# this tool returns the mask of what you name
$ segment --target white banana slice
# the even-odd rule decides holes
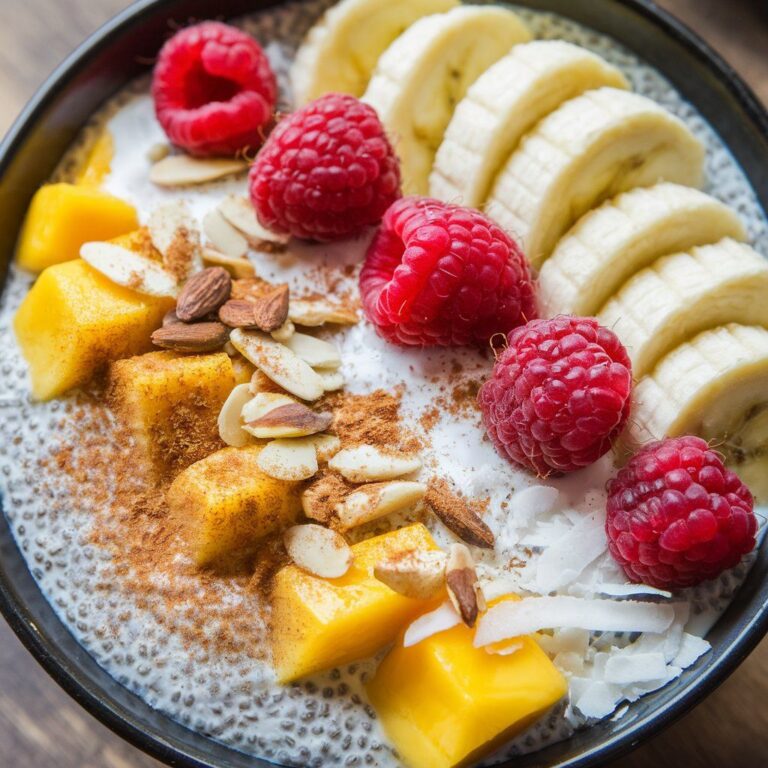
[[[458,0],[343,0],[329,9],[310,30],[298,50],[290,72],[295,106],[300,106],[328,92],[348,93],[358,97],[363,93],[380,56],[387,47],[415,21],[422,16],[444,12],[458,5]]]
[[[394,145],[401,162],[403,188],[406,194],[427,194],[434,157],[456,105],[481,73],[510,50],[514,44],[529,41],[531,33],[515,13],[502,7],[465,5],[447,12],[419,19],[389,46],[380,58],[363,99],[376,109]]]
[[[430,179],[430,196],[472,207],[479,207],[486,200],[495,176],[522,138],[534,125],[564,102],[590,90],[605,86],[628,88],[628,83],[621,72],[590,51],[564,41],[542,40],[519,45],[480,76],[457,106],[436,156],[434,167]]]
[[[736,213],[719,201],[695,189],[665,182],[648,188],[639,188],[622,194],[582,217],[560,241],[540,270],[538,288],[539,310],[544,317],[562,314],[593,316],[630,277],[662,256],[688,250],[696,246],[715,243],[727,237],[743,241],[746,236],[744,228]]]
[[[658,361],[668,352],[701,331],[731,322],[768,327],[768,261],[747,245],[728,238],[716,244],[693,248],[689,252],[663,257],[631,278],[597,316],[601,324],[614,330],[626,347],[632,362],[633,375],[638,379],[652,370]]]
[[[635,187],[649,186],[663,180],[699,187],[703,174],[704,148],[682,121],[646,97],[613,88],[601,88],[584,94],[565,103],[545,118],[527,135],[499,174],[486,207],[487,213],[518,238],[533,265],[538,268],[550,254],[559,239],[579,217],[608,198]]]
[[[652,373],[637,384],[633,398],[633,415],[626,440],[633,449],[651,440],[687,434],[695,434],[709,441],[725,455],[728,463],[742,478],[755,495],[764,502],[768,496],[768,330],[760,327],[732,324],[703,332],[664,357]]]

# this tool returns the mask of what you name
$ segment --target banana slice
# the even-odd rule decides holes
[[[622,194],[582,217],[560,241],[540,270],[538,289],[539,307],[543,317],[562,313],[587,316],[594,315],[631,276],[665,255],[686,251],[696,246],[715,243],[727,237],[743,241],[746,236],[744,228],[736,213],[717,200],[695,189],[671,183],[662,183],[652,187],[636,189]]]
[[[519,45],[480,76],[457,106],[436,156],[434,168],[430,177],[430,196],[476,208],[485,202],[496,174],[522,138],[534,125],[564,102],[590,90],[605,86],[627,89],[629,85],[620,71],[586,49],[563,41],[545,40]]]
[[[725,239],[716,244],[693,248],[689,252],[663,257],[631,278],[597,316],[600,323],[614,330],[626,347],[632,362],[633,375],[638,379],[650,371],[663,355],[701,331],[731,322],[747,325],[768,326],[768,262],[749,246],[730,239]]]
[[[420,17],[446,11],[458,5],[458,0],[343,0],[328,10],[310,30],[298,50],[290,73],[296,107],[329,92],[348,93],[358,97],[363,93],[381,54],[398,36]]]
[[[523,141],[498,176],[485,210],[503,226],[517,236],[533,265],[537,267],[547,258],[562,235],[585,212],[612,196],[635,187],[649,186],[663,180],[699,187],[703,174],[704,148],[683,122],[646,97],[613,88],[601,88],[584,94],[565,103],[542,121]]]
[[[650,440],[693,433],[713,443],[758,498],[764,500],[768,497],[768,331],[761,327],[731,324],[703,332],[664,357],[652,373],[637,384],[633,398],[633,416],[624,442],[634,449]]]
[[[531,33],[515,13],[500,7],[467,5],[449,11],[420,19],[390,45],[381,57],[363,98],[376,109],[394,144],[400,159],[404,193],[409,194],[426,194],[429,186],[428,180],[435,156],[455,107],[479,75],[511,49],[513,45],[530,40]]]

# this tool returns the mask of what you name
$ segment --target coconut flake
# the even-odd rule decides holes
[[[673,665],[684,669],[690,666],[711,649],[711,644],[703,638],[687,633],[683,633],[681,644],[678,652],[673,661]]]
[[[630,654],[619,652],[611,655],[606,663],[604,678],[606,682],[622,685],[627,685],[658,680],[667,677],[667,666],[665,657],[663,653],[638,653]]]
[[[517,525],[523,527],[528,525],[535,520],[550,514],[557,504],[560,494],[557,488],[549,486],[531,486],[515,493],[510,500],[509,507],[509,513],[514,519]]]
[[[527,598],[520,601],[505,601],[491,608],[480,620],[474,643],[479,647],[508,638],[531,633],[544,629],[565,627],[618,632],[664,632],[671,624],[675,616],[672,606],[630,601],[595,600],[564,596]]]
[[[439,607],[433,611],[423,615],[417,619],[409,626],[404,635],[403,642],[403,647],[411,647],[433,635],[447,630],[461,624],[462,620],[450,602],[446,601]]]
[[[574,706],[585,716],[590,718],[601,719],[612,713],[618,703],[624,697],[611,685],[602,681],[587,680],[580,695],[574,698]],[[573,678],[570,683],[573,689]]]
[[[633,584],[629,583],[625,584],[605,583],[601,583],[597,589],[598,594],[616,597],[639,595],[653,595],[663,597],[668,599],[672,597],[671,592],[643,584]]]
[[[586,567],[604,552],[607,546],[607,541],[603,521],[596,517],[588,517],[580,521],[567,533],[550,546],[537,558],[531,562],[526,570],[532,570],[535,574],[535,582],[538,587],[537,591],[545,594],[559,589],[569,584],[579,577]]]

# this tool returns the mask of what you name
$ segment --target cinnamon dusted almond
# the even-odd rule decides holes
[[[247,299],[233,299],[227,302],[231,306],[225,308],[223,321],[234,327],[241,327],[256,328],[265,332],[270,333],[282,327],[287,320],[289,304],[289,290],[287,285],[278,285],[268,292],[258,297]],[[250,307],[244,305],[249,303]]]
[[[393,481],[360,485],[335,506],[334,511],[340,530],[346,530],[364,524],[415,505],[424,497],[425,487],[422,483],[407,481]]]
[[[212,351],[222,348],[228,338],[229,329],[221,323],[215,322],[203,322],[193,324],[179,323],[168,325],[154,331],[151,337],[152,343],[159,347],[179,352],[196,353]]]
[[[445,573],[445,581],[450,601],[467,626],[473,627],[475,623],[479,612],[485,608],[485,604],[479,584],[474,562],[470,552],[465,544],[452,544],[448,554]]]
[[[374,566],[374,577],[395,591],[407,597],[418,599],[429,599],[435,596],[444,588],[446,567],[446,554],[439,550],[412,550],[398,553]]]
[[[315,327],[328,323],[346,325],[352,325],[357,323],[359,318],[356,311],[348,307],[334,303],[323,297],[292,299],[290,306],[289,316],[292,322],[300,326]]]
[[[453,491],[445,480],[433,478],[429,481],[425,498],[426,502],[445,525],[461,539],[471,545],[489,549],[493,548],[495,541],[492,531],[468,505],[466,501]]]
[[[183,287],[177,299],[176,313],[180,320],[188,322],[200,319],[217,310],[229,299],[232,281],[228,272],[221,267],[210,267],[192,276]]]
[[[322,432],[330,426],[333,416],[329,413],[318,413],[304,405],[279,395],[275,396],[266,393],[255,396],[251,402],[265,400],[263,406],[257,402],[255,407],[245,407],[244,413],[247,420],[245,426],[246,431],[258,438],[265,439],[288,437],[302,437]],[[249,412],[259,414],[254,418],[248,418]]]
[[[353,557],[351,549],[343,537],[336,532],[315,524],[304,524],[291,527],[285,532],[283,540],[288,554],[297,566],[317,576],[324,578],[337,578],[343,576],[352,564]]]

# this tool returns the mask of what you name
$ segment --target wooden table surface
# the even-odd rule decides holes
[[[160,764],[128,745],[83,711],[49,679],[0,618],[0,768],[148,768]],[[768,638],[714,695],[661,735],[616,764],[611,768],[757,768],[768,763]],[[4,131],[43,78],[80,40],[129,3],[124,0],[0,0],[0,134]],[[747,79],[764,102],[768,102],[768,13],[759,10],[759,0],[663,0],[660,4],[677,14],[711,43]]]

